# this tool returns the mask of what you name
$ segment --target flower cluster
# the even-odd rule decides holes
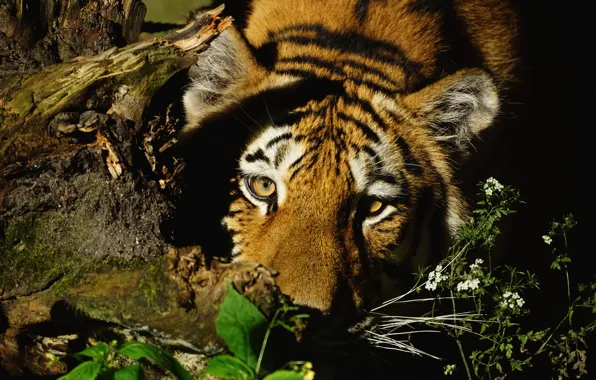
[[[425,285],[425,289],[433,291],[436,290],[437,286],[439,283],[448,279],[448,276],[440,273],[444,269],[440,263],[435,269],[436,270],[431,271],[428,276],[428,280]]]
[[[503,294],[503,301],[501,302],[501,306],[502,308],[506,308],[508,307],[512,309],[516,307],[516,306],[521,308],[524,304],[526,302],[521,298],[517,292],[510,292],[508,291]]]
[[[473,290],[478,289],[478,288],[480,284],[480,280],[478,279],[472,279],[470,280],[466,280],[458,283],[457,286],[457,291],[460,292],[468,290]]]
[[[484,193],[488,196],[492,196],[494,193],[499,192],[505,187],[495,179],[491,177],[486,180],[486,181],[483,187],[483,189]]]
[[[479,269],[480,269],[480,265],[484,263],[485,262],[481,259],[476,259],[474,263],[469,266],[471,271],[473,271]]]
[[[548,235],[543,235],[542,238],[545,243],[549,245],[551,244],[552,240],[552,238]]]
[[[469,265],[470,273],[466,275],[467,279],[458,283],[456,289],[459,292],[470,290],[475,290],[479,288],[480,282],[480,278],[474,278],[474,275],[481,275],[482,270],[480,266],[484,261],[481,259],[476,259],[474,263]]]

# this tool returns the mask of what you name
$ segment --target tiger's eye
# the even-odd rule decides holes
[[[270,179],[266,177],[256,177],[251,180],[249,184],[251,192],[256,196],[260,198],[268,198],[274,195],[276,190],[276,186],[274,182]]]
[[[369,209],[369,213],[372,214],[378,213],[383,207],[384,206],[383,202],[382,202],[378,200],[373,200],[370,204]]]

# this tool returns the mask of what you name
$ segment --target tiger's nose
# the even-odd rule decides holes
[[[318,271],[317,264],[314,260],[301,264],[292,261],[288,261],[281,263],[272,263],[272,267],[277,270],[279,274],[276,281],[282,292],[290,296],[295,304],[320,310],[322,312],[326,313],[330,311],[337,292],[338,282],[334,275],[330,273],[324,274]]]

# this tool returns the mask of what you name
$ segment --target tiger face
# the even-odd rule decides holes
[[[191,142],[198,130],[211,129],[234,141],[236,170],[229,180],[232,184],[227,214],[221,222],[233,241],[232,256],[234,260],[255,261],[278,270],[277,284],[297,303],[326,311],[349,304],[357,308],[368,308],[399,291],[404,282],[401,273],[410,273],[441,254],[449,240],[467,217],[466,207],[454,176],[453,153],[465,151],[470,139],[489,126],[498,110],[499,101],[493,78],[482,69],[463,69],[442,77],[415,91],[407,91],[417,83],[404,73],[404,68],[387,66],[385,61],[336,47],[315,47],[308,52],[318,60],[291,59],[305,56],[308,40],[284,40],[270,30],[267,41],[260,41],[261,30],[252,26],[249,19],[247,34],[252,47],[234,30],[225,31],[200,57],[193,74],[193,82],[184,98],[188,125],[183,135]],[[254,54],[255,48],[277,40],[278,57],[271,67],[264,66]],[[260,18],[259,7],[273,4],[263,0],[254,5],[252,19]],[[436,63],[421,61],[420,72]],[[335,62],[336,71],[328,69]],[[300,23],[298,18],[287,23]]]

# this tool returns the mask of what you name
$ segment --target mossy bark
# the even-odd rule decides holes
[[[93,57],[80,57],[31,72],[15,75],[12,80],[0,83],[0,247],[3,251],[0,261],[0,296],[21,295],[31,290],[31,284],[51,281],[56,273],[77,272],[105,259],[151,259],[163,254],[167,245],[163,227],[172,215],[172,177],[183,167],[166,153],[161,163],[156,158],[164,146],[172,143],[182,115],[172,116],[170,110],[149,110],[155,94],[176,74],[194,63],[196,53],[205,48],[210,40],[231,23],[230,18],[218,18],[219,9],[199,16],[182,32],[173,34],[165,39],[140,42],[120,48],[113,47]],[[36,272],[32,278],[24,278],[22,274],[32,272],[13,265],[31,266],[41,250],[60,258],[58,268],[51,268],[52,275]],[[16,231],[24,231],[17,226],[28,225],[21,237]]]
[[[82,332],[74,320],[81,316],[104,322],[102,326],[124,326],[133,333],[151,333],[157,344],[183,346],[195,353],[208,355],[216,353],[225,348],[223,341],[216,335],[215,324],[219,307],[227,293],[226,286],[228,282],[258,305],[267,316],[271,316],[280,305],[287,301],[275,285],[273,271],[254,263],[223,264],[215,261],[207,268],[202,252],[197,248],[171,249],[168,254],[150,265],[142,268],[87,275],[79,284],[59,292],[48,290],[23,297],[4,301],[3,308],[9,327],[0,337],[0,354],[4,367],[15,375],[27,371],[39,374],[53,374],[65,372],[64,366],[50,366],[45,368],[39,363],[48,362],[36,341],[25,339],[42,331],[49,336],[65,335]],[[75,311],[70,318],[55,318],[64,302]],[[78,337],[84,340],[85,335]],[[44,347],[49,351],[52,347]]]
[[[0,348],[2,366],[12,374],[24,373],[49,374],[65,370],[62,366],[46,367],[43,353],[35,343],[50,331],[42,326],[57,323],[62,305],[68,309],[81,313],[92,320],[135,328],[147,326],[163,342],[173,341],[207,353],[222,347],[214,331],[216,307],[225,293],[225,281],[230,280],[242,290],[258,288],[264,312],[271,309],[280,299],[267,293],[273,290],[272,273],[258,266],[236,264],[227,269],[219,265],[208,271],[198,253],[194,252],[195,267],[183,269],[190,259],[163,258],[169,247],[167,224],[173,214],[177,175],[184,165],[168,152],[183,121],[175,100],[163,101],[163,92],[177,76],[194,63],[196,54],[207,47],[210,40],[231,24],[231,19],[218,17],[223,7],[199,15],[188,27],[163,39],[131,43],[137,39],[145,9],[139,0],[36,1],[16,0],[0,5]],[[69,331],[69,321],[59,331]]]

